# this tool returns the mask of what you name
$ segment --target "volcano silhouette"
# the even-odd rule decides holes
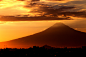
[[[86,46],[86,33],[78,31],[75,30],[62,23],[57,23],[47,29],[41,32],[28,36],[24,37],[9,41],[5,42],[1,42],[0,44],[6,45],[8,47],[14,48],[12,47],[19,48],[23,48],[37,46],[49,45],[53,47],[75,47]]]

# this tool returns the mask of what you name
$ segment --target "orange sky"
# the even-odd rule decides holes
[[[32,10],[32,8],[27,8],[29,9],[23,7],[25,6],[27,1],[28,1],[30,0],[22,1],[10,0],[2,0],[0,3],[0,15],[21,15],[26,14]],[[70,0],[67,0],[63,1],[53,1],[54,4],[54,2],[58,4],[61,3],[65,3],[69,1],[72,1]],[[53,4],[51,2],[44,0],[46,1],[42,0],[40,0],[48,3],[49,4]]]
[[[5,41],[11,40],[22,37],[36,33],[40,32],[46,29],[54,24],[56,22],[50,21],[23,21],[13,22],[13,24],[10,20],[10,22],[5,22],[7,23],[0,24],[0,42]],[[47,22],[47,26],[46,24]]]
[[[56,21],[14,21],[16,22],[8,21],[9,22],[1,21],[0,24],[0,42],[5,41],[7,41],[19,38],[34,34],[42,31],[48,28],[54,24],[58,22],[62,22],[67,25],[70,26],[70,27],[75,29],[81,31],[86,32],[86,20],[61,20],[63,21],[58,20]],[[76,28],[77,28],[78,29],[76,29]]]
[[[28,8],[30,7],[27,8],[23,7],[27,5],[27,6],[29,5],[25,3],[31,3],[30,2],[30,0],[23,1],[11,0],[3,0],[1,1],[0,2],[0,15],[4,15],[8,16],[11,15],[9,16],[22,15],[28,15],[29,14],[30,16],[34,16],[35,14],[38,15],[36,13],[32,14],[34,13],[28,13],[29,12],[35,8],[37,7],[31,8],[32,7]],[[85,8],[86,2],[85,4],[86,1],[84,0],[67,0],[57,1],[49,0],[51,1],[44,0],[39,1],[42,2],[42,1],[46,3],[44,4],[51,5],[59,5],[66,6],[64,5],[69,6],[76,7],[76,9],[64,10],[67,11],[82,11],[86,10],[86,6]],[[27,1],[28,1],[29,2],[27,2]],[[81,2],[81,3],[80,4],[80,2]]]
[[[30,35],[40,32],[48,28],[54,24],[58,22],[62,22],[71,27],[72,28],[74,28],[76,30],[83,31],[81,32],[86,32],[86,21],[85,19],[84,21],[85,17],[84,19],[83,18],[73,17],[71,15],[71,18],[75,19],[73,20],[65,20],[59,21],[61,20],[57,21],[56,20],[54,21],[16,21],[14,22],[10,21],[6,22],[4,21],[0,21],[0,42],[9,41],[15,39],[16,39]],[[29,5],[25,3],[29,3],[27,1],[23,1],[9,0],[2,0],[4,1],[0,1],[0,15],[4,16],[8,16],[11,15],[9,16],[21,15],[25,15],[29,14],[33,16],[37,13],[32,14],[34,13],[27,13],[29,12],[34,9],[32,8],[28,8],[30,7],[26,8],[23,6]],[[75,11],[75,12],[79,10],[80,11],[86,10],[86,2],[85,4],[86,0],[69,0],[59,1],[55,1],[51,0],[51,1],[44,0],[40,0],[40,2],[45,2],[45,4],[52,5],[58,5],[65,6],[63,5],[70,6],[74,6],[77,8],[75,9],[71,10],[73,9],[67,10],[70,11]],[[83,20],[78,20],[81,19],[83,19]],[[29,2],[31,1],[29,0],[28,0]],[[33,7],[36,8],[38,7]],[[65,11],[67,11],[66,9]],[[81,2],[78,2],[79,1]]]
[[[30,24],[30,21],[28,25],[28,22],[18,22],[20,23],[15,22],[11,23],[13,22],[5,22],[7,23],[0,22],[0,43],[2,41],[6,41],[14,39],[25,36],[30,35],[43,30],[49,27],[55,23],[55,22],[50,21],[48,24],[47,21],[43,22],[41,20],[41,24],[40,22],[31,22]],[[14,15],[12,16],[17,15],[25,15],[29,13],[27,12],[29,12],[34,8],[24,8],[24,6],[25,6],[27,1],[23,1],[9,0],[4,0],[0,2],[0,15],[8,15],[6,16],[11,15],[11,16]],[[72,2],[68,4],[68,2],[72,1],[79,1],[82,2],[80,1],[84,2],[85,1],[86,2],[85,0],[72,0],[58,1],[49,2],[49,1],[42,0],[40,1],[45,1],[47,5],[48,4],[51,4],[56,3],[58,5],[59,4],[63,4],[63,6],[66,2],[68,6],[74,6],[72,5],[77,6],[78,9],[80,7],[81,10],[85,10],[86,9],[85,5],[86,3],[82,3],[78,4],[78,2],[76,5],[76,2],[75,3],[74,5],[73,2]],[[23,23],[22,26],[18,24],[21,23],[19,24]],[[78,18],[75,18],[71,16],[72,18],[76,19]],[[78,29],[83,30],[81,28]],[[18,34],[15,36],[13,35]],[[33,28],[31,28],[32,25]],[[18,31],[18,33],[15,32]],[[32,13],[31,15],[33,15]],[[66,21],[65,23],[67,23]],[[35,26],[35,30],[34,28]],[[21,27],[21,31],[20,29]],[[29,27],[29,31],[28,29]],[[80,6],[81,5],[83,6]],[[85,28],[84,29],[85,31]]]

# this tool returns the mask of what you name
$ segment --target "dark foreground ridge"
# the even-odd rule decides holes
[[[9,48],[15,48],[13,47],[18,48],[24,48],[28,47],[39,46],[48,45],[54,47],[79,47],[86,46],[86,33],[78,31],[75,30],[62,23],[57,23],[47,29],[41,32],[28,36],[20,38],[5,42],[0,43],[1,48],[3,44],[4,47],[4,45]]]
[[[0,49],[0,57],[86,57],[86,46],[82,46],[82,48],[56,48],[49,46],[46,45],[42,47],[37,46],[33,46],[33,48],[24,49],[24,48],[19,49],[15,48],[11,49],[13,48]]]

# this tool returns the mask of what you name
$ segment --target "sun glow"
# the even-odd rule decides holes
[[[12,1],[8,0],[6,1],[1,1],[0,4],[1,7],[0,8],[4,9],[3,8],[11,7],[19,5],[23,6],[21,5],[25,5],[24,2],[19,2],[11,0]]]
[[[1,25],[0,23],[0,42],[7,41],[15,39],[29,35],[31,35],[42,31],[53,25],[53,24],[57,22],[58,21],[16,21],[14,22],[10,21],[6,22],[4,21],[0,21]],[[47,24],[47,25],[46,26],[46,24]]]
[[[57,21],[60,22],[62,21]]]
[[[32,8],[28,8],[28,9],[23,7],[26,5],[25,1],[21,1],[11,0],[4,0],[0,2],[0,15],[14,15],[14,16],[18,14],[26,13],[30,11],[31,9]]]

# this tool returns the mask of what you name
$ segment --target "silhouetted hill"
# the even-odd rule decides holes
[[[37,33],[33,35],[28,36],[13,40],[1,43],[0,44],[7,45],[7,47],[16,47],[14,48],[21,47],[22,48],[23,46],[23,48],[26,47],[40,46],[47,45],[54,47],[77,47],[81,46],[86,45],[86,33],[78,31],[75,30],[69,27],[62,23],[57,23],[55,24],[49,28],[41,32]]]

